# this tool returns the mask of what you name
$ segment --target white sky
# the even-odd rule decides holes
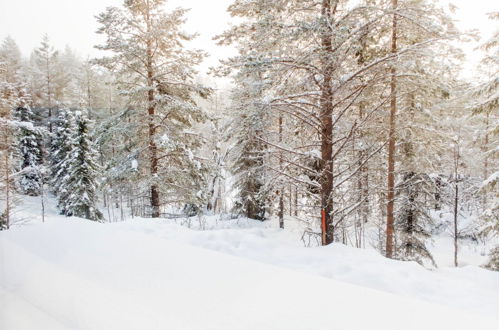
[[[56,48],[61,49],[68,45],[83,57],[97,55],[97,51],[92,46],[100,42],[100,37],[95,32],[98,26],[94,17],[108,6],[119,6],[124,0],[0,0],[0,41],[9,35],[15,39],[25,56],[29,55],[32,50],[37,47],[44,33],[48,34],[52,43]],[[201,36],[194,42],[194,46],[208,51],[211,55],[203,67],[216,65],[219,58],[223,58],[233,53],[232,49],[219,47],[210,39],[215,35],[223,31],[228,25],[231,19],[226,10],[232,0],[169,0],[166,6],[171,8],[179,6],[192,9],[189,13],[185,30],[189,32],[198,32]],[[460,8],[456,14],[457,24],[462,29],[478,29],[484,37],[489,36],[497,27],[497,22],[491,21],[486,18],[485,13],[493,11],[499,11],[499,0],[434,0],[445,4],[451,2]],[[477,45],[467,45],[465,49],[472,63],[479,57],[472,49]]]

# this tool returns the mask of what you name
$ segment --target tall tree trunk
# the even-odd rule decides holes
[[[395,66],[392,64],[391,73],[391,80],[390,87],[391,91],[390,106],[388,148],[388,164],[387,187],[387,206],[386,239],[386,257],[391,258],[393,257],[394,238],[394,218],[395,176],[395,123],[397,107],[396,72]],[[398,5],[397,0],[392,0],[392,8],[393,12],[392,26],[391,51],[393,54],[397,53],[397,17],[395,12]]]
[[[153,182],[150,187],[151,199],[152,217],[156,218],[160,216],[160,205],[159,190],[156,182],[158,171],[158,165],[157,146],[155,141],[156,135],[155,114],[155,100],[153,74],[154,76],[153,67],[153,53],[151,37],[148,35],[147,46],[147,80],[148,92],[147,96],[148,108],[148,145],[150,160],[150,171]],[[147,7],[146,19],[147,23],[147,31],[150,32],[150,26],[149,7]]]
[[[321,138],[321,171],[320,175],[321,193],[321,215],[323,223],[322,227],[322,245],[326,245],[332,243],[334,239],[334,232],[332,215],[333,207],[332,195],[333,187],[333,174],[332,145],[333,123],[332,124],[333,105],[331,83],[332,83],[333,67],[332,60],[329,56],[333,53],[332,44],[332,33],[329,28],[337,2],[332,8],[330,0],[323,0],[321,15],[325,24],[321,42],[323,55],[322,64],[324,76],[321,88],[321,108],[320,119],[322,127]]]
[[[410,171],[404,175],[404,179],[405,187],[408,191],[408,208],[406,216],[407,216],[406,221],[407,221],[406,234],[408,238],[406,242],[407,246],[405,246],[406,250],[407,256],[412,257],[414,256],[416,247],[414,238],[416,221],[417,221],[416,215],[415,204],[418,194],[417,187],[411,187],[414,178],[417,173]]]

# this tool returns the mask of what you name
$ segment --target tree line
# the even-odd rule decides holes
[[[451,12],[428,0],[268,0],[234,1],[227,10],[239,22],[215,38],[219,44],[235,47],[239,54],[224,61],[210,73],[233,79],[231,90],[220,90],[199,78],[196,68],[208,54],[185,45],[196,36],[183,31],[186,9],[165,10],[165,0],[126,0],[121,7],[110,7],[96,17],[105,42],[95,47],[109,55],[82,61],[68,47],[62,52],[54,50],[46,36],[28,59],[22,57],[13,39],[5,39],[0,50],[2,150],[3,226],[9,227],[9,210],[17,193],[35,196],[42,194],[46,184],[57,198],[60,213],[98,220],[111,217],[110,210],[128,208],[133,216],[162,217],[180,207],[191,216],[202,212],[233,213],[262,221],[276,216],[282,229],[286,223],[298,222],[324,246],[336,241],[360,247],[373,243],[387,257],[435,265],[426,241],[440,229],[434,219],[446,209],[453,215],[452,232],[455,242],[456,267],[459,238],[484,239],[498,234],[497,166],[499,34],[482,44],[484,73],[472,81],[464,80],[460,74],[464,54],[455,44],[475,37],[455,28]],[[459,219],[465,216],[477,218],[472,228],[459,227]],[[489,18],[498,20],[498,13],[491,13]],[[102,202],[109,216],[100,212]],[[230,206],[228,195],[235,195]]]

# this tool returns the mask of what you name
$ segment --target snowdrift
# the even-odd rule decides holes
[[[401,291],[400,277],[417,277],[426,272],[416,265],[387,260],[382,269],[374,253],[339,246],[313,249],[293,247],[282,231],[262,228],[246,228],[205,231],[196,231],[158,221],[142,220],[116,224],[102,224],[76,219],[54,219],[47,223],[21,227],[0,233],[0,329],[13,330],[61,329],[110,330],[145,329],[417,329],[499,329],[499,320],[493,317],[499,301],[484,301],[491,308],[480,314],[424,301],[405,296],[378,291],[369,287],[389,288],[391,280],[397,291]],[[499,283],[495,273],[485,271],[481,279],[487,279],[486,288]],[[444,283],[427,284],[432,279],[421,277],[420,281],[425,285],[407,290],[429,290]],[[319,276],[301,271],[307,263],[312,272],[324,273]],[[347,278],[356,285],[337,280]],[[351,265],[366,262],[353,270]],[[454,287],[457,292],[468,292],[459,287]],[[298,250],[303,253],[293,256]]]

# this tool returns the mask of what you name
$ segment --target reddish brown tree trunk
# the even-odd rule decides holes
[[[322,17],[326,25],[321,40],[323,56],[322,61],[324,76],[321,88],[321,109],[320,118],[322,127],[321,136],[321,178],[320,182],[321,186],[321,213],[325,218],[325,224],[322,228],[322,245],[326,245],[332,243],[334,239],[334,232],[332,215],[333,207],[332,193],[333,189],[333,173],[332,146],[333,124],[332,119],[333,109],[333,105],[331,85],[333,72],[332,60],[329,56],[333,53],[332,44],[332,33],[329,27],[332,20],[333,11],[330,0],[323,0],[322,5]]]
[[[394,218],[395,176],[395,124],[397,107],[396,80],[396,70],[394,65],[392,65],[391,72],[391,82],[390,84],[391,92],[389,124],[388,159],[388,169],[387,192],[387,211],[386,244],[386,255],[389,259],[393,257],[394,243]],[[397,18],[395,12],[398,5],[397,0],[392,0],[393,19],[392,24],[391,52],[395,54],[397,51]]]

